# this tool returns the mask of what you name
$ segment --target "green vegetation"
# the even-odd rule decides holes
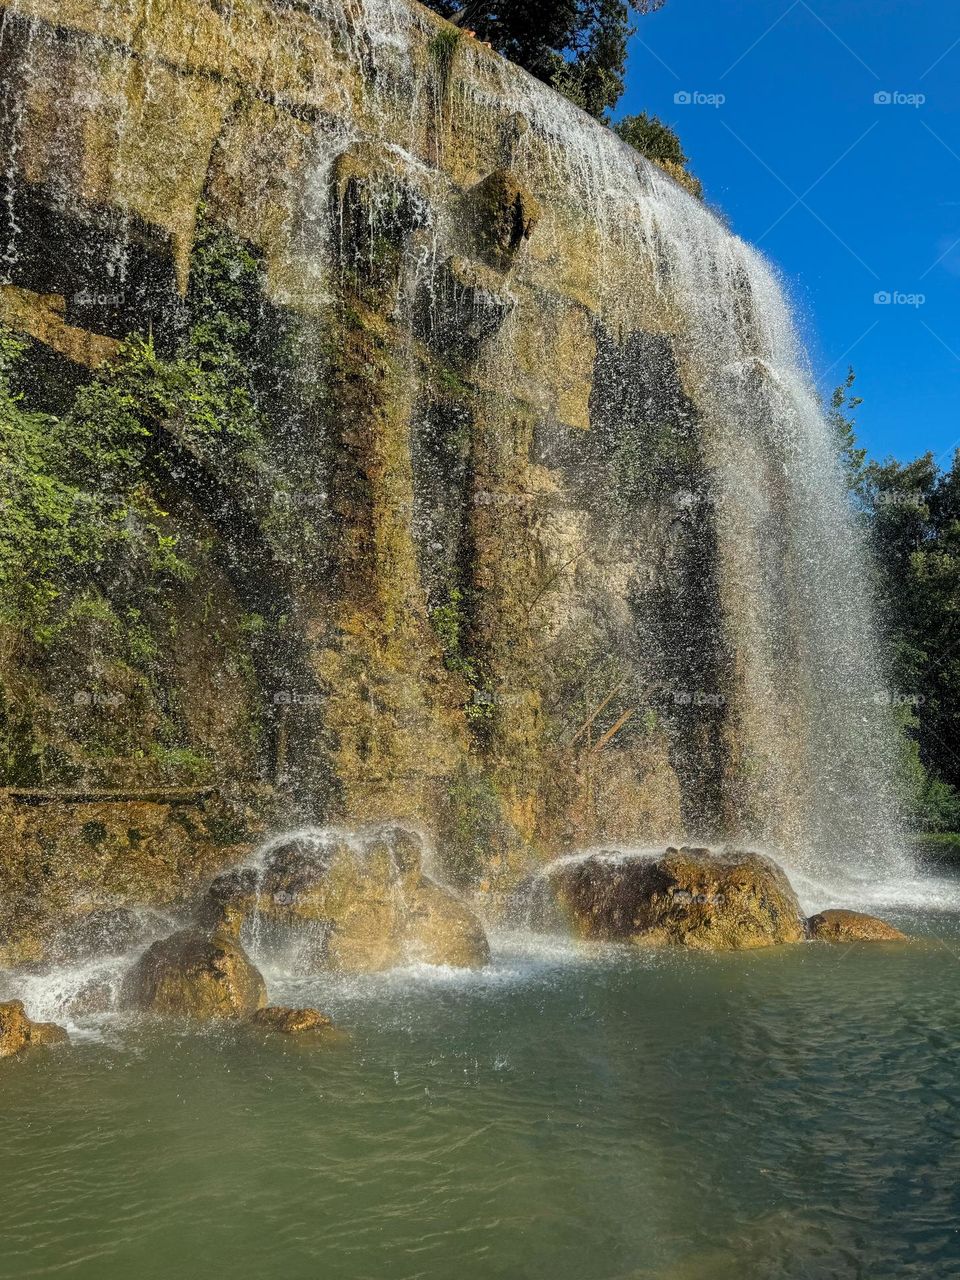
[[[468,29],[510,59],[572,99],[578,106],[600,119],[622,96],[628,40],[633,31],[630,13],[646,14],[662,7],[665,0],[497,0],[425,0],[429,6],[464,29]]]
[[[876,589],[882,622],[890,641],[893,678],[899,704],[895,709],[905,729],[906,769],[918,827],[931,833],[960,830],[960,451],[954,456],[950,470],[942,470],[930,452],[906,464],[891,458],[868,462],[865,450],[857,447],[853,414],[861,402],[853,393],[854,377],[852,369],[831,402],[832,423],[853,503],[867,529],[874,554]]]
[[[436,64],[442,88],[446,91],[450,84],[452,70],[457,52],[462,42],[463,32],[454,27],[447,27],[440,30],[430,43],[429,49],[431,56]]]
[[[258,404],[257,328],[262,300],[261,264],[244,246],[201,218],[187,297],[163,333],[133,332],[120,343],[115,357],[78,388],[70,405],[59,415],[38,411],[22,392],[37,376],[32,342],[0,326],[0,623],[18,675],[10,685],[0,680],[0,774],[7,780],[42,785],[49,779],[80,780],[88,768],[107,771],[137,761],[170,778],[197,779],[209,772],[209,763],[187,746],[178,711],[178,691],[166,667],[179,624],[170,589],[209,571],[208,539],[181,520],[175,529],[164,507],[167,493],[187,474],[203,489],[228,476],[231,492],[257,486],[264,469],[264,440],[271,423]],[[243,629],[262,630],[264,620],[250,614]],[[161,744],[147,753],[146,741]]]
[[[28,631],[34,640],[45,644],[78,617],[113,613],[105,597],[124,598],[124,615],[144,589],[167,578],[190,579],[192,567],[180,556],[177,539],[166,531],[166,514],[157,503],[153,461],[159,447],[171,442],[202,462],[226,456],[253,468],[263,424],[255,405],[245,354],[252,321],[244,313],[258,266],[252,257],[222,234],[201,224],[186,310],[188,319],[168,354],[161,356],[151,335],[132,334],[121,344],[118,357],[79,389],[70,410],[61,418],[32,410],[18,390],[18,377],[28,353],[28,343],[0,327],[0,480],[4,495],[0,524],[0,622]]]
[[[452,588],[449,592],[446,601],[430,610],[430,618],[442,648],[445,668],[462,677],[470,687],[472,696],[465,709],[467,719],[474,722],[489,720],[492,714],[493,704],[488,685],[476,660],[465,653],[465,640],[467,629],[466,603],[464,593],[458,588]]]

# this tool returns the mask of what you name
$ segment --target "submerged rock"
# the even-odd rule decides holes
[[[670,848],[659,858],[608,854],[559,865],[537,882],[536,896],[532,904],[532,924],[542,927],[559,918],[581,937],[710,950],[740,950],[802,941],[806,933],[798,900],[782,869],[765,855],[746,851],[715,853],[703,848]]]
[[[885,921],[867,914],[841,909],[830,909],[812,916],[806,922],[808,936],[814,940],[830,942],[885,941],[906,940],[906,935]]]
[[[53,1023],[34,1022],[27,1016],[23,1002],[18,1000],[0,1003],[0,1058],[11,1056],[29,1047],[57,1045],[69,1041],[69,1036],[65,1029]]]
[[[264,979],[236,940],[220,934],[209,935],[199,930],[186,929],[151,945],[124,978],[120,1003],[126,1007],[163,1014],[195,1017],[204,1020],[248,1018],[267,1003]]]
[[[303,970],[332,969],[344,972],[370,972],[412,963],[473,967],[488,963],[489,947],[480,919],[461,899],[423,873],[423,842],[416,832],[389,825],[373,831],[364,840],[347,840],[331,834],[294,839],[270,852],[262,870],[240,869],[215,879],[199,911],[202,923],[238,938],[244,923],[255,924],[262,940],[296,944],[298,964]]]
[[[333,1024],[330,1017],[313,1008],[291,1008],[279,1006],[270,1006],[259,1010],[254,1014],[252,1020],[255,1025],[287,1035],[295,1035],[320,1032],[332,1028]]]

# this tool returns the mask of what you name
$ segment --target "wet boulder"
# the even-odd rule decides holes
[[[416,833],[397,826],[383,826],[350,838],[332,832],[293,839],[269,851],[260,870],[228,873],[214,881],[199,913],[203,923],[244,936],[255,929],[260,944],[294,951],[300,971],[373,972],[412,963],[474,967],[488,963],[489,949],[483,927],[475,913],[458,897],[423,872],[423,842]]]
[[[841,909],[830,909],[812,916],[806,922],[808,936],[813,940],[828,942],[884,942],[906,940],[906,935],[885,921],[867,914]]]
[[[331,1029],[333,1025],[330,1017],[313,1008],[293,1008],[278,1006],[270,1006],[259,1010],[254,1014],[252,1020],[253,1024],[264,1029],[287,1035],[315,1034]]]
[[[27,1016],[23,1002],[18,999],[0,1003],[0,1058],[11,1056],[29,1047],[51,1046],[67,1042],[69,1037],[65,1029],[53,1023],[34,1022]]]
[[[240,1019],[251,1017],[268,1002],[263,977],[236,940],[221,934],[208,934],[201,930],[185,929],[151,945],[126,975],[121,991],[121,1006],[161,1014],[192,1017],[203,1020]]]
[[[634,942],[641,945],[679,946],[699,950],[741,950],[802,941],[806,935],[799,902],[782,869],[767,856],[747,851],[714,852],[706,848],[669,848],[660,858],[611,853],[562,862],[539,878],[533,890],[531,921],[537,927],[566,926],[582,938]]]

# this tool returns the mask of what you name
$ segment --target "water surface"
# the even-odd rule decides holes
[[[238,1030],[204,1034],[119,1023],[90,1024],[68,1049],[0,1061],[0,1202],[3,1206],[0,1276],[307,1278],[338,1280],[563,1280],[913,1277],[946,1280],[960,1274],[957,1198],[960,1181],[960,932],[955,914],[927,912],[893,917],[926,938],[908,945],[838,947],[814,944],[743,955],[644,954],[617,947],[583,952],[558,942],[500,938],[493,970],[471,977],[424,969],[340,983],[270,975],[273,999],[318,1002],[351,1032],[343,1043],[307,1047]]]

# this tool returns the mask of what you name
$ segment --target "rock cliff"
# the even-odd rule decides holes
[[[777,372],[793,353],[766,269],[674,183],[600,126],[482,46],[406,0],[215,4],[194,0],[16,0],[3,4],[2,321],[30,341],[23,395],[42,412],[62,413],[79,386],[122,359],[129,334],[149,335],[151,361],[173,351],[212,259],[243,292],[246,373],[264,423],[255,457],[202,447],[173,412],[154,413],[138,468],[158,526],[188,568],[145,586],[121,557],[83,612],[39,634],[5,611],[0,656],[5,797],[0,804],[0,890],[11,914],[30,913],[184,897],[274,821],[413,819],[432,830],[447,877],[480,893],[506,889],[539,857],[599,840],[657,841],[747,833],[800,846],[828,822],[811,797],[821,762],[845,769],[849,745],[809,715],[809,660],[822,675],[835,646],[851,699],[868,687],[855,617],[823,623],[817,582],[797,583],[814,538],[825,578],[846,591],[850,571],[829,548],[848,539],[825,434],[808,423],[807,392]]]

